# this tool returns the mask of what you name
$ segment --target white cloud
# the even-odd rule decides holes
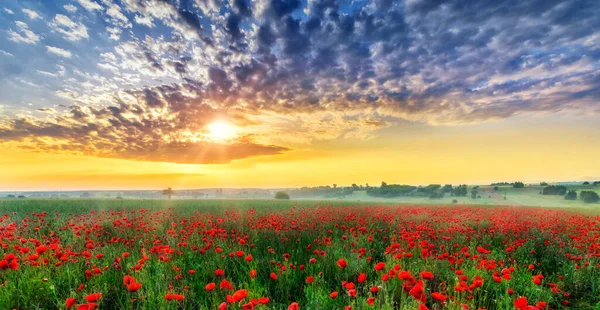
[[[77,0],[77,1],[82,7],[88,11],[101,10],[102,10],[102,6],[95,2],[91,0]]]
[[[0,55],[7,56],[11,57],[14,56],[14,55],[10,53],[3,50],[0,50]]]
[[[118,24],[122,27],[129,28],[133,27],[127,17],[123,14],[119,6],[115,4],[112,4],[106,12],[106,14],[116,20]]]
[[[73,41],[77,41],[81,39],[85,39],[89,38],[86,26],[82,24],[77,23],[73,21],[68,17],[61,14],[57,14],[54,19],[49,25],[56,31],[60,33],[65,35],[67,40]]]
[[[57,75],[53,73],[45,71],[39,70],[37,70],[38,73],[42,75],[54,77],[58,76]]]
[[[22,12],[26,14],[30,19],[38,19],[42,17],[36,12],[32,10],[28,9],[22,9]]]
[[[67,58],[71,58],[72,55],[70,51],[56,47],[50,46],[46,46],[47,51],[56,55]]]
[[[138,24],[146,26],[152,28],[156,25],[153,24],[153,18],[150,16],[146,16],[136,15],[134,18],[135,22]]]
[[[68,11],[72,13],[74,13],[78,10],[77,7],[71,4],[66,4],[68,5],[64,5],[63,8]]]
[[[9,14],[12,15],[15,13],[13,11],[7,8],[2,9]]]
[[[19,43],[34,44],[40,40],[40,36],[35,33],[29,29],[26,23],[19,21],[15,21],[18,28],[18,33],[12,30],[8,30],[9,36],[9,40],[15,42]]]

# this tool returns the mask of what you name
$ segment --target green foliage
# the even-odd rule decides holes
[[[581,191],[580,196],[580,198],[583,202],[588,203],[595,203],[599,201],[600,201],[600,196],[594,191]]]
[[[467,196],[467,185],[465,184],[457,186],[453,190],[452,195],[458,197],[463,197]]]
[[[375,197],[383,197],[388,198],[404,196],[408,196],[415,191],[417,187],[409,185],[388,184],[383,181],[379,188],[371,187],[367,189],[367,195]]]
[[[513,188],[524,188],[524,183],[522,182],[514,182],[513,184]]]
[[[275,199],[285,200],[289,200],[290,198],[289,194],[283,191],[279,191],[275,193]]]
[[[478,190],[476,189],[472,189],[471,192],[471,198],[473,199],[477,199],[478,197]]]
[[[565,195],[567,191],[567,187],[562,185],[554,186],[556,185],[551,185],[546,187],[542,190],[542,194],[545,195]]]
[[[568,200],[576,200],[577,198],[577,192],[575,190],[571,190],[565,195],[565,199]]]

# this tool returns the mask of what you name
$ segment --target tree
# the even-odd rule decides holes
[[[495,190],[493,191],[498,191],[499,189],[498,185],[497,187],[496,185],[493,189]]]
[[[581,191],[580,196],[580,198],[583,202],[588,203],[595,203],[599,201],[600,201],[600,196],[594,191]]]
[[[569,190],[567,194],[565,195],[565,199],[568,200],[576,200],[577,198],[577,192],[574,190]]]
[[[561,185],[555,186],[556,185],[551,185],[546,187],[542,190],[542,194],[545,195],[565,195],[567,191],[567,190],[566,186]]]
[[[524,183],[522,182],[514,182],[513,184],[513,188],[524,188]]]
[[[457,186],[453,190],[453,195],[458,197],[462,197],[467,196],[467,185],[465,184]]]
[[[591,184],[587,181],[583,182],[583,185],[587,185]]]
[[[541,181],[540,186],[548,186],[548,183],[546,182],[542,182]]]
[[[275,197],[273,198],[278,199],[289,200],[290,198],[289,194],[283,191],[279,191],[275,193]]]
[[[471,192],[471,198],[473,199],[477,199],[478,193],[477,189],[472,189]]]
[[[450,193],[452,192],[452,188],[453,188],[451,184],[445,184],[443,188],[442,187],[442,192],[445,193]]]
[[[171,196],[175,193],[174,192],[171,187],[166,188],[168,189],[163,189],[162,191],[162,195],[167,196],[169,200],[170,198],[171,200]]]

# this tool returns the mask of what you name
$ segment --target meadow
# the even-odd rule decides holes
[[[209,200],[184,200],[15,199],[0,201],[0,245],[0,309],[343,309],[594,309],[600,305],[600,215],[594,210],[501,206],[429,205],[402,205],[341,201]]]

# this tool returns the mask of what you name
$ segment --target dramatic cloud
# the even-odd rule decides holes
[[[79,57],[90,60],[90,66],[68,68],[64,86],[51,94],[73,105],[53,118],[9,117],[0,130],[0,140],[22,141],[24,145],[45,150],[81,152],[92,155],[158,161],[218,163],[249,156],[281,153],[288,149],[271,144],[310,143],[312,139],[369,139],[377,130],[405,120],[437,125],[456,125],[503,119],[523,114],[567,112],[593,114],[600,113],[600,20],[595,13],[600,11],[600,1],[532,0],[477,1],[452,0],[362,1],[345,2],[333,0],[188,1],[138,0],[108,1],[77,0],[78,4],[101,19],[102,23],[79,17],[56,14],[50,25],[54,31],[73,43],[90,37],[88,32],[101,38]],[[238,140],[221,143],[207,139],[205,126],[219,117],[231,120],[242,132]],[[17,21],[17,30],[9,30],[9,41],[34,44],[41,39],[23,23]]]
[[[71,52],[60,48],[50,46],[46,46],[47,51],[56,55],[67,58],[71,58],[72,55]]]

